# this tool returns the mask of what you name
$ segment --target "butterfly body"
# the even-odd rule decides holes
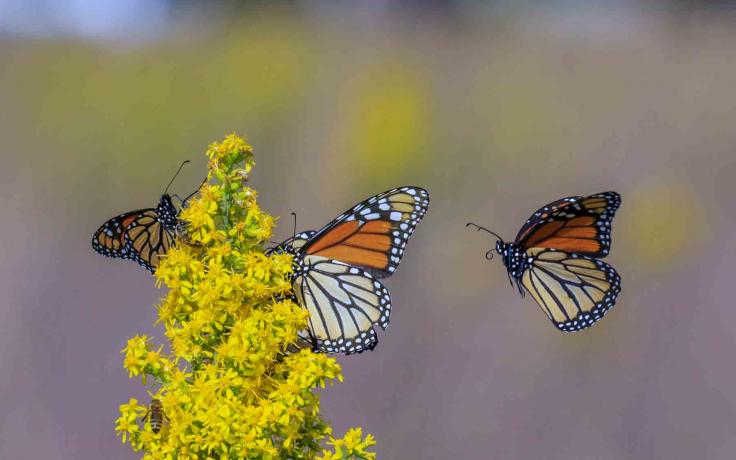
[[[293,300],[310,312],[308,330],[299,335],[311,343],[316,351],[349,354],[358,353],[375,348],[378,338],[373,326],[388,327],[391,310],[391,298],[388,290],[379,280],[393,274],[401,261],[408,240],[428,209],[429,195],[425,189],[407,186],[390,190],[365,200],[339,216],[321,230],[299,233],[271,249],[267,253],[290,253],[294,258],[291,280],[294,293]]]
[[[513,243],[507,243],[499,240],[496,245],[496,250],[502,257],[503,262],[508,272],[510,278],[515,282],[518,289],[522,296],[524,296],[524,291],[521,285],[521,278],[524,271],[527,267],[527,258],[521,249]]]
[[[497,252],[503,255],[503,262],[511,276],[515,279],[520,279],[522,273],[526,266],[525,263],[525,258],[521,250],[517,246],[512,243],[507,243],[500,241],[497,244]]]
[[[179,222],[179,210],[174,205],[172,201],[171,196],[167,194],[163,194],[155,210],[157,218],[164,227],[170,230],[174,230]]]
[[[509,277],[522,295],[529,293],[556,327],[565,332],[577,331],[589,327],[604,316],[614,305],[621,288],[620,278],[614,268],[598,259],[609,255],[611,243],[610,233],[612,219],[621,202],[620,194],[613,192],[605,192],[584,197],[578,196],[562,198],[539,209],[528,219],[519,231],[514,241],[508,242],[483,227],[477,227],[499,237],[495,250],[501,256]]]

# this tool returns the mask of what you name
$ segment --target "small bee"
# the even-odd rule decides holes
[[[163,425],[165,420],[169,420],[163,410],[163,406],[161,400],[153,398],[155,399],[152,399],[148,410],[146,414],[142,420],[145,425],[146,420],[148,420],[150,424],[151,428],[154,433],[159,433]]]

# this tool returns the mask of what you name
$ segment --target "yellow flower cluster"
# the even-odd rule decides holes
[[[187,229],[156,271],[157,283],[166,285],[170,291],[158,307],[159,320],[165,327],[171,353],[167,355],[146,336],[134,336],[124,350],[124,365],[131,377],[141,377],[144,385],[150,383],[150,396],[161,401],[163,408],[163,426],[160,431],[152,429],[148,407],[133,399],[121,406],[115,430],[136,451],[143,451],[143,459],[374,459],[376,455],[365,450],[376,443],[371,435],[363,437],[360,428],[350,430],[343,439],[335,439],[319,414],[320,401],[313,389],[342,379],[340,367],[333,358],[297,348],[298,332],[306,327],[308,313],[290,300],[282,300],[290,293],[291,255],[264,256],[263,246],[270,238],[274,219],[262,212],[256,202],[256,192],[245,185],[254,164],[252,148],[242,138],[232,135],[208,148],[209,165],[208,182],[180,214]],[[333,447],[332,451],[323,449],[325,443]]]
[[[324,449],[322,456],[318,457],[321,460],[340,460],[357,458],[369,460],[375,459],[375,454],[367,452],[366,449],[374,445],[375,441],[370,433],[363,439],[362,432],[362,428],[351,428],[346,434],[343,439],[337,440],[333,439],[327,442],[334,447],[334,453]]]

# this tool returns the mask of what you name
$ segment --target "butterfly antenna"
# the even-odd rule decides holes
[[[181,164],[172,178],[168,184],[164,192],[164,194],[166,194],[169,188],[184,166],[186,164],[190,162],[190,160],[186,160],[181,163]]]
[[[198,192],[207,181],[208,177],[205,177],[205,178],[197,188],[185,198],[182,202],[182,206],[192,197]]]
[[[295,212],[292,212],[291,214],[293,217],[294,222],[293,231],[293,237],[297,236],[296,235],[296,223],[297,217]]]
[[[486,228],[487,227],[480,226],[476,224],[471,222],[466,224],[466,227],[473,226],[479,231],[484,231],[490,234],[491,234],[503,242],[503,238],[496,233]]]

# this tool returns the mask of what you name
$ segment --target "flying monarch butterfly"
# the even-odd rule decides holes
[[[507,269],[510,283],[515,283],[522,296],[528,291],[555,326],[565,332],[578,331],[589,327],[602,318],[614,305],[621,289],[621,279],[613,267],[599,260],[609,254],[611,243],[611,225],[613,217],[621,202],[620,194],[611,191],[583,197],[579,196],[562,198],[545,206],[534,213],[521,228],[513,242],[505,242],[500,236],[484,227],[468,223],[497,237],[496,252],[503,257],[503,262]],[[486,258],[492,259],[494,248],[486,252]]]
[[[175,207],[170,196],[167,192],[169,187],[188,160],[183,162],[166,188],[156,208],[146,208],[128,212],[114,217],[105,222],[93,235],[91,243],[94,250],[104,256],[123,259],[132,259],[153,274],[161,261],[161,257],[173,246],[177,232],[179,228],[178,223],[179,210]],[[182,205],[195,194],[197,190],[182,201]]]
[[[378,341],[374,326],[378,325],[385,330],[389,323],[391,308],[391,298],[388,290],[378,279],[392,275],[400,263],[408,240],[427,211],[429,203],[429,193],[422,188],[407,186],[387,191],[367,199],[342,214],[319,231],[309,231],[296,234],[266,253],[288,253],[294,256],[292,282],[294,294],[291,298],[310,313],[308,329],[300,334],[301,338],[309,342],[315,351],[348,354],[358,353],[375,348]]]

